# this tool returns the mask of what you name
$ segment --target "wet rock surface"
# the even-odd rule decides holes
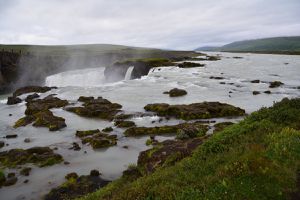
[[[256,79],[256,80],[249,81],[252,83],[260,83],[260,80]]]
[[[42,99],[38,99],[34,100],[34,99],[26,103],[25,117],[24,117],[20,119],[15,123],[14,128],[19,128],[17,127],[25,126],[33,122],[33,126],[40,127],[45,127],[49,128],[50,131],[56,131],[65,127],[66,127],[65,119],[64,118],[55,116],[49,109],[54,108],[58,108],[63,107],[69,104],[67,100],[62,100],[52,95],[50,95]]]
[[[41,96],[36,93],[33,94],[29,95],[28,95],[25,100],[27,102],[31,101],[32,100],[40,97]]]
[[[216,76],[210,76],[209,79],[221,80],[226,79],[224,77]]]
[[[190,120],[195,119],[205,119],[219,117],[241,116],[245,114],[245,110],[242,109],[225,103],[215,102],[204,102],[202,103],[196,103],[184,105],[185,104],[179,105],[171,105],[163,103],[149,104],[144,107],[145,110],[148,111],[154,112],[160,116],[174,117],[180,119]]]
[[[7,101],[7,105],[12,105],[17,104],[22,102],[23,101],[19,98],[14,96],[10,97],[8,97]]]
[[[105,180],[103,179],[99,176],[99,172],[94,171],[88,175],[83,175],[79,177],[76,173],[72,173],[67,175],[66,177],[67,181],[60,186],[51,190],[45,197],[44,199],[47,200],[57,200],[74,199],[95,191],[100,188],[103,187],[109,183],[110,181]]]
[[[69,104],[67,100],[62,100],[56,97],[53,96],[55,95],[49,95],[43,99],[39,99],[33,100],[27,103],[26,102],[27,109],[26,107],[25,114],[28,115],[32,115],[39,112],[44,111],[46,111],[53,108],[60,108],[68,105]]]
[[[27,87],[23,87],[16,90],[13,94],[13,96],[19,96],[23,94],[30,93],[44,93],[50,91],[52,89],[57,89],[57,87],[37,86],[25,86]]]
[[[66,107],[65,110],[69,111],[81,116],[99,118],[109,120],[113,120],[115,115],[119,112],[121,111],[122,105],[108,101],[108,100],[101,97],[99,97],[96,99],[93,97],[85,97],[81,96],[83,97],[79,97],[78,101],[83,102],[83,106],[73,107]]]
[[[127,129],[124,133],[125,136],[134,136],[153,135],[176,134],[178,133],[185,134],[190,138],[191,138],[204,135],[208,129],[208,127],[202,123],[196,122],[192,123],[184,123],[176,125],[169,125],[158,127],[134,127]]]
[[[33,122],[33,126],[38,127],[46,127],[50,130],[48,131],[56,131],[61,129],[67,126],[65,122],[65,119],[61,117],[54,116],[52,112],[48,110],[44,111],[41,111],[32,115],[26,116],[20,119],[15,123],[14,128],[19,128],[17,127],[25,126]]]
[[[5,167],[15,167],[19,165],[23,165],[29,163],[35,164],[36,165],[40,167],[49,166],[62,162],[63,160],[62,156],[53,152],[53,150],[48,147],[33,147],[25,150],[23,149],[13,149],[6,151],[0,152],[0,166]]]
[[[193,150],[197,147],[202,144],[206,137],[200,137],[202,138],[197,138],[181,141],[183,140],[167,140],[162,142],[155,146],[151,149],[144,151],[139,154],[138,161],[138,167],[142,167],[146,172],[146,174],[152,173],[153,172],[158,168],[160,167],[173,165],[173,164],[186,157],[191,155]]]
[[[98,129],[94,129],[96,130],[81,131],[77,131],[75,135],[81,139],[83,144],[89,144],[91,145],[93,149],[97,149],[104,148],[116,145],[117,143],[117,135],[111,135],[103,133]]]
[[[276,88],[281,86],[285,84],[280,81],[272,81],[274,82],[270,82],[269,88]]]
[[[253,91],[252,93],[253,95],[257,95],[261,93],[258,91]]]
[[[26,168],[23,168],[20,172],[21,175],[25,176],[29,176],[32,169],[33,168],[28,167],[24,167]]]
[[[177,97],[187,95],[187,91],[182,89],[174,88],[169,91],[163,93],[165,94],[169,94],[170,97]]]
[[[0,141],[0,148],[4,147],[5,143],[4,141]]]
[[[136,125],[133,121],[117,120],[116,122],[115,120],[115,124],[114,122],[115,126],[116,126],[120,128],[126,128],[136,126]]]
[[[184,62],[177,65],[179,68],[189,68],[200,67],[204,67],[205,65],[206,64],[202,64],[193,62]]]

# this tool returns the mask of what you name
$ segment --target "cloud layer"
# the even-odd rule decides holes
[[[300,35],[300,0],[221,0],[216,1],[198,0],[102,0],[0,0],[0,43],[11,44],[67,44],[90,43],[106,43],[174,49],[192,49],[199,46],[212,45],[219,45],[238,40],[266,37]]]

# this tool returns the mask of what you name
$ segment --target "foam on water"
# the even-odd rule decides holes
[[[47,77],[45,82],[47,86],[56,86],[58,87],[75,86],[85,87],[90,86],[101,86],[105,81],[104,72],[105,68],[103,67],[99,67],[101,68],[93,68],[89,69],[77,70],[69,71],[60,73],[50,76]]]

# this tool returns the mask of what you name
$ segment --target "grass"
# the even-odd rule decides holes
[[[184,159],[172,166],[163,167],[151,174],[141,177],[134,181],[129,181],[124,177],[112,182],[107,186],[80,199],[84,200],[107,199],[146,199],[150,200],[169,199],[242,199],[289,199],[291,193],[296,192],[297,173],[299,173],[300,165],[300,99],[295,99],[291,100],[285,99],[270,108],[265,108],[253,113],[240,123],[233,125],[214,135],[195,150],[194,154],[190,157]]]

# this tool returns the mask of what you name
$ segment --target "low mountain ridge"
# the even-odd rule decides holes
[[[249,40],[239,41],[233,42],[220,47],[200,47],[194,50],[199,51],[215,51],[236,52],[246,52],[267,53],[272,53],[293,54],[300,54],[300,36],[294,36],[292,37],[282,37],[266,38]]]

